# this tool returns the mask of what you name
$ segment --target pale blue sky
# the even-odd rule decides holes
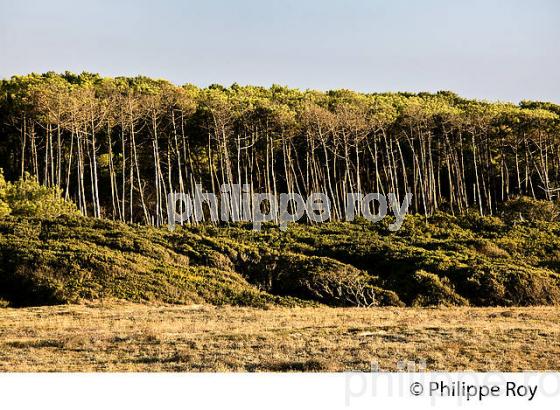
[[[190,82],[202,86],[217,82],[227,86],[234,82],[267,86],[276,83],[293,87],[321,89],[346,88],[362,91],[421,91],[452,90],[464,96],[497,100],[537,99],[560,102],[560,1],[554,0],[289,0],[202,0],[196,1],[162,0],[158,1],[0,0],[0,78],[29,72],[60,71],[89,71],[111,76],[141,74],[170,80],[178,84]]]

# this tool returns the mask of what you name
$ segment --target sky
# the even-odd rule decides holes
[[[0,0],[0,77],[47,71],[97,72],[105,76],[140,75],[166,79],[178,84],[190,83],[202,86],[218,83],[226,86],[235,83],[267,86],[278,84],[304,89],[324,90],[342,88],[365,92],[451,90],[465,97],[516,102],[525,99],[560,102],[560,0],[339,0],[162,0],[158,1],[132,0],[95,1],[69,0]]]

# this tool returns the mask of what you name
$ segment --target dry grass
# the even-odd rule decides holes
[[[485,371],[560,370],[560,307],[520,308],[451,308],[429,309],[403,308],[345,309],[323,308],[275,308],[268,310],[245,308],[198,306],[154,306],[112,303],[15,309],[0,308],[0,370],[5,371],[329,371],[370,370],[372,362],[377,362],[382,370],[396,370],[405,362],[425,363],[428,370],[472,370]]]

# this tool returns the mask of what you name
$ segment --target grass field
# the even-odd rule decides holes
[[[14,309],[0,308],[0,371],[335,371],[370,371],[372,361],[382,370],[396,370],[417,363],[408,370],[422,370],[424,362],[426,370],[453,371],[477,370],[484,371],[558,370],[560,366],[560,307],[504,308],[299,308],[280,308],[262,309],[233,307],[144,305],[115,302]]]

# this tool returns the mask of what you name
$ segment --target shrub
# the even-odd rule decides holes
[[[445,306],[468,305],[469,303],[465,298],[457,294],[448,278],[441,278],[434,274],[423,270],[419,270],[413,274],[412,279],[416,286],[418,294],[412,302],[412,306],[423,306],[440,305]]]
[[[33,177],[27,174],[21,179],[14,183],[6,182],[0,173],[0,217],[5,216],[9,214],[17,216],[34,217],[44,217],[49,218],[64,215],[78,215],[79,213],[74,203],[64,200],[61,195],[61,189],[58,187],[49,187],[42,185]]]
[[[521,196],[505,202],[502,206],[502,211],[504,219],[512,221],[538,221],[551,222],[559,220],[560,213],[560,209],[558,205],[552,202],[543,200],[536,200],[532,198],[524,196]]]
[[[7,184],[4,178],[2,170],[0,168],[0,218],[10,214],[11,210],[6,200],[6,190]]]
[[[247,276],[249,281],[257,284],[265,290],[277,295],[288,295],[304,299],[309,299],[332,306],[359,306],[364,307],[384,305],[392,305],[401,306],[402,303],[394,292],[375,286],[376,278],[352,266],[330,258],[287,253],[276,254],[272,253],[263,255],[258,263],[251,264],[245,267]]]
[[[560,305],[560,222],[526,221],[508,225],[501,218],[470,215],[457,217],[442,214],[429,218],[410,216],[401,232],[390,233],[382,226],[366,222],[343,223],[337,222],[314,225],[293,224],[285,233],[269,225],[259,232],[241,224],[221,227],[203,226],[186,226],[173,232],[162,229],[127,225],[123,223],[76,216],[64,216],[55,218],[7,217],[0,219],[0,298],[15,305],[75,302],[82,299],[116,298],[139,302],[147,300],[169,303],[200,303],[263,306],[270,304],[294,305],[325,304],[332,306],[417,305],[423,306],[438,305]]]

